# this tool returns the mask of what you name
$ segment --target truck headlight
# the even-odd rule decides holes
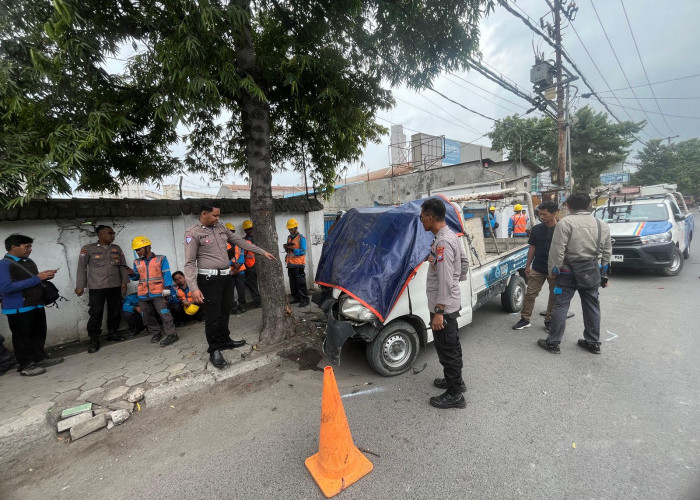
[[[340,313],[347,318],[363,322],[370,322],[376,320],[377,316],[364,306],[357,300],[349,296],[345,295],[340,300],[339,305]]]
[[[652,235],[642,236],[640,238],[642,244],[654,243],[661,242],[668,242],[672,240],[672,233],[669,229],[669,231],[662,233]]]

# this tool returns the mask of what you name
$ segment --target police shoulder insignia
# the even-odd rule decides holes
[[[192,240],[193,238],[188,233],[185,237],[185,240],[188,245]]]
[[[88,254],[87,250],[83,248],[84,249],[81,249],[80,253],[80,257],[82,257]]]
[[[443,261],[444,257],[444,251],[445,247],[443,246],[438,246],[436,249],[436,256],[438,257],[435,259],[439,262]]]

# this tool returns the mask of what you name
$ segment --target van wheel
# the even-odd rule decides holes
[[[368,344],[366,348],[366,355],[369,363],[375,371],[384,376],[394,376],[405,372],[411,367],[418,355],[420,347],[418,335],[414,327],[403,321],[394,321],[380,331],[372,343]]]
[[[501,295],[502,308],[508,313],[519,312],[522,308],[526,291],[526,284],[524,279],[520,275],[514,274],[511,279],[505,290]]]
[[[669,265],[661,269],[661,274],[665,276],[675,276],[679,274],[683,267],[683,261],[684,261],[682,252],[678,248],[674,248],[674,252],[671,256],[671,261]]]

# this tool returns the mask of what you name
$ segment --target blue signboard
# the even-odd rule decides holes
[[[630,173],[607,173],[605,174],[600,174],[600,180],[602,184],[630,183]]]
[[[442,162],[443,165],[455,165],[461,163],[461,142],[448,139],[445,139],[445,156]]]

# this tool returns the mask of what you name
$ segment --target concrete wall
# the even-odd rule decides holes
[[[59,301],[59,307],[47,308],[48,333],[47,346],[54,345],[87,338],[88,294],[78,297],[74,293],[79,252],[82,246],[97,240],[94,234],[94,225],[85,225],[84,220],[40,220],[0,221],[0,239],[3,240],[12,233],[21,233],[34,238],[32,257],[40,270],[60,269],[53,281],[68,301]],[[94,224],[106,224],[112,226],[117,234],[115,241],[122,248],[130,267],[135,257],[130,244],[134,236],[146,235],[153,243],[152,248],[155,253],[167,255],[172,272],[184,269],[184,231],[198,221],[194,214],[178,216],[105,218],[95,219]],[[267,249],[284,260],[282,246],[289,234],[285,222],[290,218],[296,218],[301,232],[307,239],[307,283],[311,288],[315,271],[315,264],[319,260],[324,236],[323,225],[323,211],[277,213],[276,218],[276,230],[281,241],[276,249]],[[245,214],[222,214],[221,222],[231,222],[242,232],[241,222],[251,216]],[[11,334],[4,315],[0,323],[0,332],[7,339],[6,345],[11,344]],[[136,292],[136,283],[130,282],[128,293]],[[288,279],[285,271],[284,280],[289,291]]]
[[[325,205],[327,213],[355,208],[372,206],[376,203],[382,205],[398,204],[417,199],[424,195],[429,195],[451,186],[459,186],[477,183],[500,182],[505,178],[513,180],[506,186],[530,191],[530,178],[536,175],[536,168],[516,162],[496,162],[487,170],[482,167],[480,162],[446,166],[425,171],[406,174],[400,176],[350,184],[337,189]]]

